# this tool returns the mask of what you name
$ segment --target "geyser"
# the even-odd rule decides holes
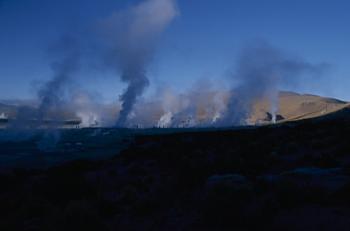
[[[39,101],[38,116],[38,120],[39,124],[41,124],[50,111],[54,110],[60,107],[64,98],[65,92],[67,85],[71,82],[74,75],[79,69],[80,51],[78,42],[74,38],[70,37],[65,37],[59,41],[59,42],[51,51],[50,55],[54,56],[54,60],[51,65],[52,70],[54,74],[52,79],[47,82],[39,89],[38,94]],[[50,114],[51,119],[56,119],[58,122],[62,118],[56,118],[55,114]]]
[[[112,51],[107,56],[107,62],[117,69],[120,73],[121,80],[127,84],[127,88],[120,98],[122,106],[116,126],[125,126],[129,115],[138,97],[142,94],[144,90],[149,84],[149,80],[147,76],[147,66],[151,60],[155,49],[158,37],[177,15],[177,8],[174,0],[147,0],[137,5],[122,12],[116,12],[102,23],[109,37],[113,39]]]
[[[231,90],[231,94],[225,114],[222,119],[218,121],[218,124],[223,126],[242,125],[246,124],[255,102],[263,98],[269,100],[270,106],[270,112],[272,116],[272,122],[276,122],[276,114],[278,110],[278,93],[280,85],[286,85],[292,82],[299,81],[306,74],[312,74],[319,73],[323,66],[313,65],[301,59],[296,58],[277,49],[265,42],[260,42],[242,50],[237,63],[237,68],[232,77],[232,81],[238,81],[238,85],[235,85]]]

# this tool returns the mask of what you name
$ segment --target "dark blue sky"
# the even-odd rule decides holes
[[[262,39],[279,48],[313,63],[329,63],[331,67],[322,77],[300,83],[292,88],[294,90],[332,96],[350,100],[350,92],[347,87],[350,83],[350,25],[350,2],[344,0],[217,0],[178,0],[180,14],[162,37],[154,59],[149,71],[152,86],[149,91],[161,84],[172,86],[179,90],[187,90],[195,82],[202,78],[211,79],[216,83],[224,85],[227,72],[234,67],[235,59],[242,46],[255,40]],[[0,0],[0,80],[0,98],[35,98],[35,83],[51,78],[50,59],[47,50],[54,42],[67,33],[82,33],[98,21],[121,9],[138,2],[138,0]],[[76,77],[78,82],[83,83],[84,87],[101,92],[106,99],[113,99],[124,86],[113,73],[96,68],[85,72]]]

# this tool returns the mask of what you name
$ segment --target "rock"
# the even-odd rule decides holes
[[[287,176],[296,176],[315,177],[335,175],[339,175],[340,174],[342,169],[340,168],[333,168],[325,169],[313,167],[308,167],[310,168],[299,168],[291,170],[291,171],[284,172],[280,175]]]
[[[289,171],[285,172],[280,175],[282,179],[286,179],[293,182],[302,187],[308,187],[321,188],[328,192],[333,192],[338,190],[348,183],[350,179],[347,175],[343,174],[342,168],[332,168],[326,169],[311,167],[309,168],[299,168]]]
[[[222,186],[237,189],[246,189],[244,190],[251,189],[252,187],[252,185],[245,176],[238,174],[227,174],[223,175],[214,175],[208,178],[207,183],[207,187],[211,188],[213,187]]]

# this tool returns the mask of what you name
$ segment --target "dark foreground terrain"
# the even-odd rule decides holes
[[[123,149],[118,148],[111,137],[93,145],[93,141],[101,138],[84,138],[85,146],[75,139],[74,144],[82,148],[68,148],[62,142],[57,145],[63,149],[54,153],[70,155],[80,151],[79,159],[45,168],[8,168],[3,160],[3,168],[0,178],[0,230],[153,230],[349,230],[350,223],[350,115],[349,108],[326,117],[271,126],[233,130],[191,131],[172,133],[144,134],[140,133],[116,143],[127,143]],[[1,151],[13,154],[18,150],[32,148],[31,153],[37,150],[24,141],[13,143],[4,141],[1,145]],[[106,155],[104,159],[82,159],[85,152]],[[103,154],[104,148],[109,154]],[[40,155],[46,154],[38,151]]]

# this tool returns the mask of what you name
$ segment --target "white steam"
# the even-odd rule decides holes
[[[127,88],[120,98],[122,106],[116,126],[124,126],[136,102],[138,97],[142,95],[144,90],[149,84],[149,80],[147,76],[147,67],[152,58],[157,41],[159,36],[174,18],[178,14],[175,2],[174,0],[147,0],[125,11],[117,12],[103,22],[106,34],[112,40],[111,47],[111,52],[106,56],[107,60],[106,62],[121,73],[120,79],[127,84]]]

